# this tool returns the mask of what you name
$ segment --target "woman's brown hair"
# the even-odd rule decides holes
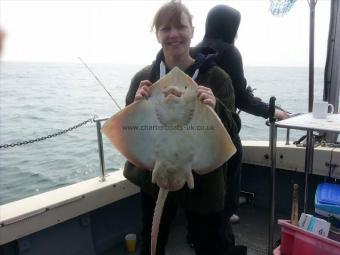
[[[180,0],[173,0],[169,2],[160,7],[160,9],[156,12],[151,28],[151,32],[154,28],[157,32],[159,28],[163,23],[174,22],[180,24],[181,22],[181,17],[182,13],[186,14],[188,16],[190,25],[192,26],[192,16],[189,11],[187,7],[183,4],[182,4]]]

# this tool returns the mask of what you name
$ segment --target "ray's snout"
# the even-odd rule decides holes
[[[172,87],[168,89],[163,91],[163,94],[165,98],[166,98],[170,95],[178,97],[181,97],[183,93],[183,92],[179,90],[179,89],[175,87]]]

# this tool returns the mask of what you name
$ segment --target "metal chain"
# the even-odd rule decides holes
[[[95,117],[93,117],[89,119],[78,124],[67,129],[65,129],[56,133],[34,139],[29,140],[15,143],[7,144],[0,145],[0,149],[4,149],[12,147],[24,145],[42,141],[47,139],[52,138],[57,136],[62,135],[68,132],[78,128],[88,123],[93,122],[94,122]]]

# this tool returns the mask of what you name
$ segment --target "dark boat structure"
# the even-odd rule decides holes
[[[106,118],[96,118],[99,150],[100,168],[101,173],[99,177],[87,180],[51,191],[5,204],[0,206],[0,255],[7,255],[86,255],[131,254],[124,250],[124,236],[129,233],[139,233],[141,226],[141,215],[139,201],[139,189],[124,178],[121,170],[112,172],[105,169],[103,148],[100,130],[101,124]],[[276,223],[271,237],[269,237],[272,180],[271,171],[272,164],[270,150],[268,141],[243,141],[244,153],[242,184],[242,195],[247,203],[241,205],[240,212],[241,222],[234,226],[237,243],[247,245],[249,255],[272,254],[272,250],[268,248],[268,239],[272,238],[274,242],[280,238],[280,228]],[[305,147],[293,145],[289,138],[285,141],[277,142],[276,151],[276,218],[290,219],[293,184],[298,183],[303,189],[305,182]],[[340,1],[332,0],[325,77],[324,99],[333,104],[337,114],[339,106],[340,70]],[[313,161],[313,171],[309,175],[309,180],[308,184],[309,192],[307,211],[314,212],[314,195],[317,185],[327,179],[340,179],[340,148],[337,142],[337,135],[330,133],[327,138],[334,146],[315,147]],[[168,254],[195,254],[186,241],[185,220],[180,210],[171,233],[168,248]],[[303,192],[300,192],[300,204],[303,204]]]

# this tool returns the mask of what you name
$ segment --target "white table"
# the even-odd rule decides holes
[[[305,113],[307,114],[303,114],[283,120],[279,121],[275,123],[275,126],[279,127],[296,129],[303,130],[325,131],[334,132],[340,132],[340,114],[329,114],[326,119],[319,119],[313,118],[312,113]]]
[[[307,130],[307,136],[305,160],[305,178],[304,201],[304,213],[307,209],[308,187],[308,180],[309,174],[312,172],[313,166],[314,142],[313,131],[324,131],[331,132],[340,133],[340,114],[329,114],[326,119],[319,119],[313,118],[312,113],[306,113],[286,119],[281,121],[275,122],[275,125],[271,139],[272,151],[272,160],[271,158],[272,166],[272,192],[273,192],[271,200],[271,214],[269,234],[269,247],[268,252],[271,252],[273,236],[274,232],[275,214],[275,195],[276,189],[275,185],[276,181],[275,179],[276,173],[276,148],[277,132],[277,128],[285,128],[301,130]]]
[[[312,113],[307,113],[283,120],[275,123],[276,127],[302,130],[306,130],[307,132],[306,152],[305,157],[305,182],[304,205],[304,211],[306,211],[307,206],[308,184],[308,174],[312,173],[313,165],[314,143],[313,138],[313,131],[323,131],[340,133],[340,114],[329,114],[326,119],[319,119],[313,118]]]

